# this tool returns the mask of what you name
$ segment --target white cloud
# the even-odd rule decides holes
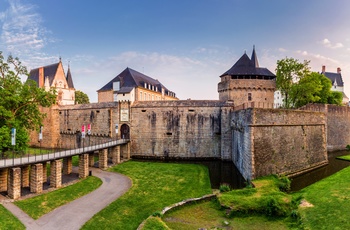
[[[33,52],[38,52],[46,45],[48,41],[47,34],[49,33],[42,24],[42,20],[40,15],[36,11],[36,6],[28,4],[22,4],[20,0],[8,0],[9,7],[3,12],[0,12],[1,28],[2,28],[0,36],[1,42],[5,47],[0,47],[4,51],[8,52],[15,56],[21,57],[33,54]]]
[[[277,49],[281,52],[287,52],[289,50],[282,48]]]
[[[344,47],[344,45],[343,44],[338,42],[338,43],[333,44],[329,39],[325,38],[326,39],[323,39],[321,43],[327,48],[335,49]]]

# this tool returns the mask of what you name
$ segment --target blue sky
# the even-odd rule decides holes
[[[217,85],[220,80],[219,76],[226,71],[246,52],[250,56],[255,44],[260,66],[275,72],[277,60],[287,57],[311,61],[310,65],[313,71],[321,71],[322,65],[326,65],[326,71],[335,72],[337,67],[341,67],[347,95],[350,96],[350,0],[296,0],[292,1],[280,0],[183,0],[172,1],[168,0],[116,0],[112,1],[70,0],[0,0],[0,50],[6,56],[10,54],[18,57],[30,69],[56,63],[61,56],[66,72],[69,61],[76,89],[88,94],[91,102],[97,102],[97,90],[128,67],[157,79],[177,94],[180,99],[218,99]]]

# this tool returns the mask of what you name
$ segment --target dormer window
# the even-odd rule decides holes
[[[120,83],[118,80],[117,82],[113,82],[113,91],[119,91],[120,89]]]
[[[144,88],[148,89],[147,88],[147,83],[145,81],[144,86]]]

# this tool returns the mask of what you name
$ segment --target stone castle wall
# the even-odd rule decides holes
[[[312,111],[318,111],[322,112],[326,114],[327,124],[326,128],[327,130],[327,150],[330,151],[344,150],[349,143],[350,145],[350,107],[346,106],[326,105],[322,104],[309,104],[301,109]]]
[[[232,159],[242,174],[244,178],[251,179],[270,174],[288,174],[295,173],[327,163],[326,139],[325,126],[325,114],[318,112],[311,112],[291,110],[271,109],[254,109],[239,110],[232,115],[233,145]]]
[[[56,105],[49,108],[40,108],[41,113],[42,113],[46,114],[46,118],[43,120],[42,139],[41,144],[39,141],[39,130],[35,130],[31,132],[30,133],[30,145],[36,147],[55,148],[59,142],[60,140],[60,125],[58,121],[59,121],[59,106]]]
[[[222,131],[221,114],[221,106],[225,103],[218,101],[192,101],[145,102],[135,102],[132,107],[131,116],[131,153],[134,155],[152,157],[172,157],[195,158],[221,158],[221,135]]]
[[[118,103],[114,102],[106,103],[84,104],[76,105],[56,106],[49,109],[46,108],[42,111],[47,113],[47,119],[44,120],[43,131],[44,129],[42,145],[40,146],[48,148],[73,148],[85,146],[91,144],[104,142],[116,138],[115,129],[115,124],[117,124],[119,120],[119,116]],[[31,137],[32,142],[30,144],[33,146],[38,146],[38,132],[32,132]],[[81,131],[83,125],[85,125],[86,131],[85,139],[82,138]],[[87,125],[91,123],[91,135],[87,135]]]
[[[134,102],[132,106],[115,102],[54,107],[47,110],[48,115],[45,121],[42,147],[63,148],[81,147],[83,142],[78,140],[82,125],[92,124],[91,135],[84,139],[84,145],[115,139],[115,124],[126,124],[130,126],[131,156],[154,157],[162,158],[166,157],[185,158],[219,158],[225,160],[232,160],[246,179],[251,179],[273,173],[283,173],[288,174],[315,167],[327,161],[326,147],[326,139],[331,142],[327,145],[344,147],[344,143],[349,143],[345,133],[350,125],[348,114],[342,107],[321,107],[315,108],[311,111],[304,111],[273,109],[247,108],[236,111],[232,103],[217,101],[198,101],[188,100],[184,101],[146,101]],[[33,143],[37,144],[37,134],[33,135]],[[122,156],[127,150],[124,145],[121,149]],[[125,109],[131,111],[125,114]],[[124,113],[119,113],[122,108]]]

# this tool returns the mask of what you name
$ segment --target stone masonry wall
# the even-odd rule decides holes
[[[344,150],[349,143],[350,145],[350,107],[346,106],[327,105],[321,104],[308,104],[301,109],[311,111],[317,111],[325,113],[327,126],[326,125],[327,141],[327,151],[331,151]]]
[[[218,84],[219,100],[225,101],[230,100],[234,102],[235,106],[248,102],[248,93],[252,94],[251,95],[251,101],[260,102],[273,103],[274,99],[274,93],[276,85],[275,80],[249,79],[231,79],[222,81]]]
[[[49,148],[55,148],[58,144],[60,140],[60,136],[59,111],[59,106],[56,105],[49,108],[40,108],[40,111],[45,114],[46,114],[46,118],[43,121],[42,139],[41,143],[37,140],[39,140],[39,134],[38,130],[33,130],[35,131],[30,132],[30,145],[40,147],[38,146]]]
[[[249,126],[252,122],[252,109],[247,109],[245,110],[241,110],[237,111],[232,114],[230,123],[232,136],[232,158],[231,156],[233,162],[239,170],[245,179],[253,179],[252,171],[253,163],[251,145],[252,144],[251,127]]]
[[[146,102],[135,102],[132,107],[130,132],[131,138],[131,155],[154,157],[170,157],[193,158],[203,157],[208,158],[221,158],[221,107],[224,103],[217,101],[198,101],[186,100],[188,101]]]
[[[252,178],[256,178],[262,176],[272,174],[290,174],[295,173],[324,164],[328,162],[326,145],[325,116],[322,112],[315,112],[291,110],[261,109],[253,109],[253,119],[251,124],[252,134],[252,153],[253,163]]]

